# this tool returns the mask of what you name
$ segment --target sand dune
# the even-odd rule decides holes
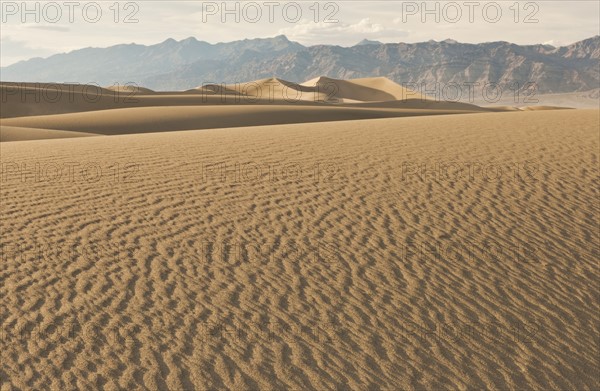
[[[214,85],[202,86],[201,89],[212,91],[216,94],[232,95],[241,96],[258,100],[290,102],[291,103],[300,101],[301,102],[307,101],[312,102],[326,102],[330,103],[335,99],[328,94],[328,91],[324,91],[313,87],[306,87],[299,84],[276,78],[268,78],[255,81],[225,85]]]
[[[341,105],[345,102],[360,103],[364,101],[372,102],[374,97],[384,100],[396,100],[396,95],[386,92],[385,87],[392,92],[405,91],[402,87],[388,80],[391,85],[386,87],[384,82],[375,78],[370,88],[362,78],[355,86],[351,81],[328,79],[327,83],[309,87],[279,79],[272,78],[232,85],[213,85],[207,84],[193,90],[156,92],[139,86],[123,86],[104,88],[92,85],[77,85],[50,83],[0,83],[0,92],[2,99],[2,108],[0,118],[7,118],[38,115],[60,114],[123,108],[167,106],[242,105],[267,105],[322,106]],[[406,92],[407,98],[418,98],[421,96]],[[385,88],[379,91],[379,87]]]
[[[432,115],[459,114],[482,112],[515,111],[515,107],[500,107],[484,108],[467,103],[435,101],[414,93],[385,78],[372,78],[348,80],[339,80],[322,77],[302,84],[293,83],[274,78],[232,85],[204,85],[192,91],[170,92],[158,92],[137,86],[121,86],[105,88],[89,85],[18,83],[0,83],[3,104],[0,113],[0,124],[4,130],[0,141],[31,140],[84,135],[88,133],[104,135],[238,127],[298,123],[309,123]],[[553,109],[553,107],[538,107],[530,110]],[[18,128],[29,128],[19,133]]]
[[[469,113],[468,108],[459,106],[462,110],[440,109],[397,109],[350,107],[320,107],[280,105],[258,106],[241,105],[237,106],[195,106],[149,107],[107,110],[56,115],[21,117],[1,120],[0,124],[7,126],[50,129],[83,132],[108,135],[202,129],[297,123],[317,123],[331,121],[354,120],[382,118]]]
[[[258,99],[293,102],[298,101],[304,101],[334,103],[338,104],[343,103],[378,102],[409,99],[427,99],[427,97],[403,87],[384,77],[343,80],[324,77],[320,77],[303,83],[295,83],[276,78],[269,78],[250,82],[233,84],[220,86],[216,85],[200,86],[204,90],[213,91],[218,94],[248,96]]]
[[[410,390],[474,389],[599,390],[598,370],[600,313],[598,297],[598,187],[599,111],[568,110],[470,114],[287,125],[1,143],[2,173],[0,216],[2,262],[0,267],[1,389],[214,390]],[[73,128],[84,113],[56,117]],[[96,119],[113,126],[109,115]]]

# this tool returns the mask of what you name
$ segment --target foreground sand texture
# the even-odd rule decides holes
[[[2,257],[0,267],[1,389],[295,390],[522,389],[590,390],[599,388],[598,193],[599,111],[591,110],[497,113],[367,120],[1,143],[2,175],[0,218]]]

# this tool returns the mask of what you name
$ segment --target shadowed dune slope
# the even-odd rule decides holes
[[[41,116],[35,116],[4,119],[0,121],[3,126],[12,126],[85,132],[108,135],[200,129],[221,128],[296,123],[315,123],[318,128],[320,122],[415,116],[421,116],[447,114],[459,114],[480,111],[475,108],[465,107],[461,104],[456,104],[458,110],[449,109],[452,105],[439,104],[445,109],[401,109],[349,107],[322,107],[285,105],[251,106],[247,105],[229,106],[194,106],[150,107],[119,109]]]
[[[40,140],[41,139],[69,138],[92,136],[97,136],[98,134],[50,129],[33,128],[17,127],[0,125],[0,142],[15,141]]]
[[[570,110],[421,117],[274,126],[4,143],[0,147],[3,170],[0,211],[2,262],[0,266],[0,375],[4,389],[295,390],[524,389],[594,390],[599,388],[598,195],[599,111]],[[71,174],[56,175],[55,168],[65,166]]]

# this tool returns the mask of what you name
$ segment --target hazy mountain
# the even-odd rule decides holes
[[[535,81],[539,93],[558,93],[584,91],[598,88],[600,83],[600,35],[560,48],[547,45],[530,45],[524,46],[503,42],[472,44],[459,43],[450,39],[441,42],[431,41],[419,43],[383,43],[365,40],[352,47],[321,45],[306,47],[282,36],[213,44],[190,38],[179,41],[171,39],[152,46],[126,44],[103,48],[87,48],[45,58],[36,58],[1,68],[1,81],[66,82],[97,83],[104,86],[130,82],[158,90],[177,90],[193,88],[204,83],[234,83],[270,77],[278,77],[289,80],[302,81],[324,75],[342,79],[363,77],[384,76],[404,85],[418,85],[425,89],[435,89],[435,84],[496,83],[512,88],[516,82],[521,87]]]
[[[357,47],[359,45],[382,45],[383,43],[379,41],[364,39],[357,43]]]

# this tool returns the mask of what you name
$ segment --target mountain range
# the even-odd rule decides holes
[[[384,76],[402,85],[419,86],[425,92],[435,88],[435,82],[441,85],[473,83],[497,83],[508,88],[525,88],[533,82],[538,93],[566,93],[592,90],[600,88],[600,35],[562,47],[543,45],[519,45],[502,41],[476,44],[461,43],[451,40],[414,43],[386,43],[364,40],[352,47],[321,45],[306,47],[281,35],[271,38],[249,39],[225,43],[210,44],[192,37],[179,41],[169,39],[154,45],[122,44],[104,48],[86,48],[45,58],[33,58],[0,69],[0,80],[5,81],[94,83],[104,86],[131,83],[157,90],[185,90],[209,83],[234,83],[271,77],[302,81],[325,75],[337,79],[345,79]]]

